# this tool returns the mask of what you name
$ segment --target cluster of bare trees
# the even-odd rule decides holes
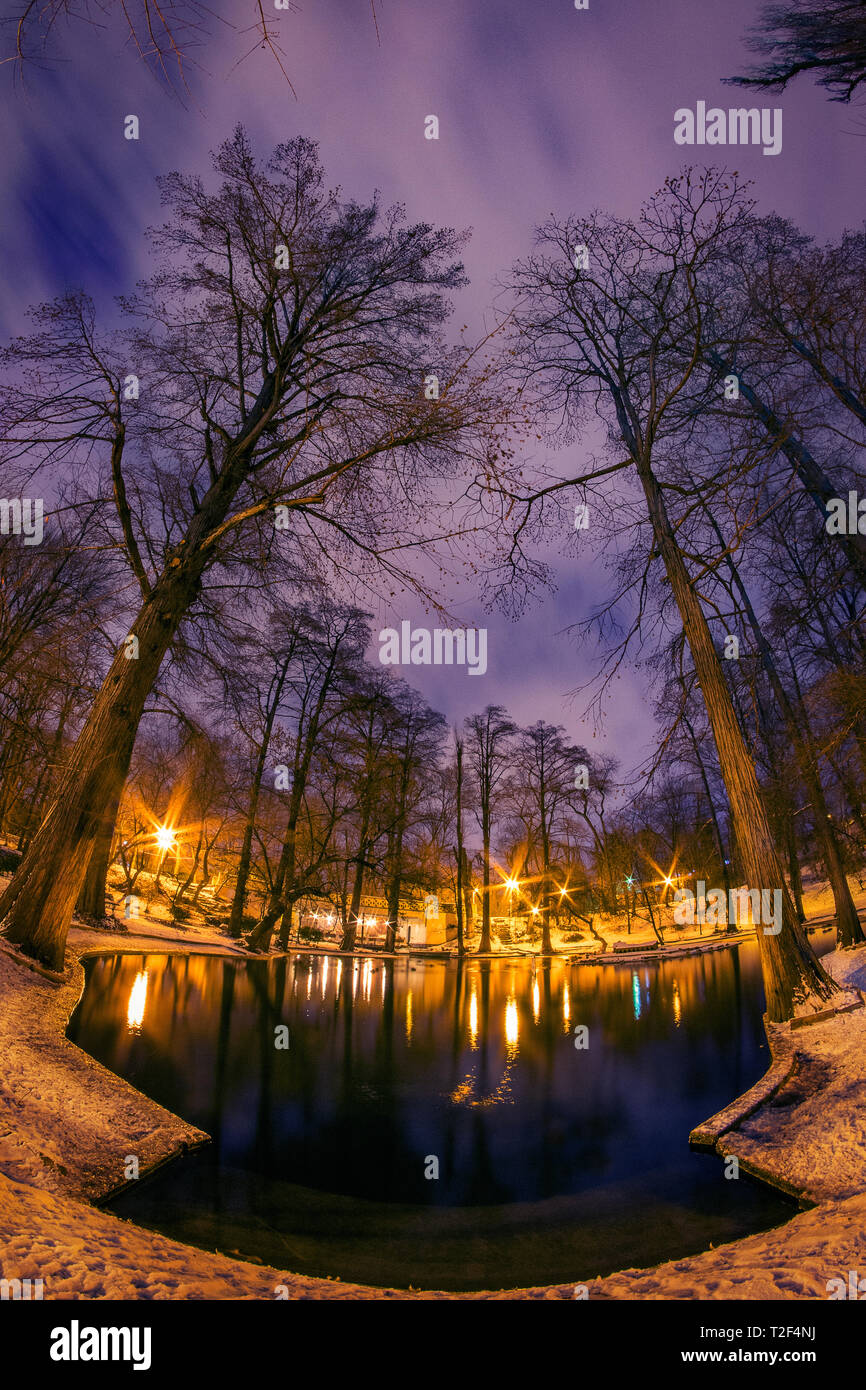
[[[670,178],[634,221],[600,214],[550,221],[538,230],[536,251],[512,273],[514,349],[522,364],[522,379],[557,440],[568,440],[600,420],[614,459],[521,496],[520,546],[563,493],[588,497],[617,574],[616,598],[596,620],[604,628],[626,614],[626,635],[611,649],[607,676],[637,644],[654,643],[667,682],[663,708],[673,712],[662,750],[684,737],[712,799],[712,763],[722,780],[738,862],[749,884],[783,891],[784,930],[762,940],[770,1018],[783,1018],[810,995],[830,999],[835,989],[809,949],[783,870],[784,851],[805,825],[795,819],[807,804],[834,895],[841,944],[863,940],[844,870],[850,861],[834,807],[857,820],[862,792],[863,601],[866,578],[866,534],[832,525],[838,502],[862,484],[866,388],[863,325],[866,247],[862,233],[822,249],[779,217],[761,218],[736,176],[714,168]],[[847,789],[833,768],[857,760]]]
[[[448,290],[463,283],[455,233],[405,223],[402,211],[346,202],[326,189],[314,144],[301,138],[287,143],[261,166],[241,129],[214,156],[219,187],[209,192],[199,178],[173,175],[162,181],[168,220],[154,236],[158,270],[122,307],[129,327],[101,333],[87,298],[74,293],[35,312],[35,331],[6,350],[2,421],[5,487],[53,492],[112,574],[113,655],[64,765],[61,785],[0,904],[8,935],[49,965],[61,965],[66,931],[98,838],[109,836],[143,714],[169,654],[182,667],[185,648],[203,644],[232,602],[256,603],[274,580],[350,582],[358,588],[404,584],[429,596],[417,577],[419,552],[432,542],[451,543],[477,526],[469,488],[508,461],[500,435],[504,412],[493,396],[489,369],[442,339]],[[432,363],[442,387],[433,399],[423,388]]]
[[[855,232],[821,248],[781,217],[760,217],[737,177],[713,168],[672,177],[635,220],[598,213],[547,222],[508,280],[509,317],[485,352],[449,346],[443,335],[448,291],[463,284],[459,236],[326,191],[314,145],[296,138],[261,165],[241,129],[215,155],[217,186],[175,173],[162,183],[168,221],[155,235],[157,270],[122,306],[122,327],[103,332],[85,295],[73,293],[36,311],[33,332],[7,347],[0,415],[5,491],[48,497],[49,524],[41,547],[4,535],[0,549],[2,828],[17,835],[24,859],[0,901],[6,936],[50,968],[60,968],[72,909],[102,915],[108,864],[119,856],[131,887],[140,848],[159,818],[187,829],[177,907],[219,861],[233,881],[230,931],[240,934],[250,893],[265,899],[249,945],[288,941],[298,898],[322,894],[338,905],[345,950],[353,949],[362,896],[374,887],[386,897],[392,946],[401,893],[452,884],[461,948],[480,898],[480,948],[488,949],[497,853],[535,882],[544,951],[556,898],[579,883],[610,908],[634,907],[635,865],[681,854],[783,895],[783,931],[760,939],[771,1019],[836,993],[802,931],[802,863],[813,862],[830,880],[841,944],[863,941],[847,875],[862,862],[866,752],[865,530],[831,523],[862,481],[866,394],[862,306],[866,299],[866,237]],[[445,722],[411,688],[364,659],[371,635],[359,599],[410,589],[436,603],[427,575],[466,558],[509,603],[539,576],[532,540],[567,524],[576,497],[592,521],[577,537],[606,547],[614,596],[587,624],[606,639],[602,682],[638,653],[655,688],[663,734],[646,783],[624,807],[611,760],[592,758],[544,720],[522,731],[496,704],[468,718],[447,758]],[[593,450],[584,472],[524,479],[513,432],[529,423],[556,444],[581,439]]]

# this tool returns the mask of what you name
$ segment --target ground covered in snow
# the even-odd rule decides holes
[[[849,1270],[866,1269],[863,1232],[866,1221],[866,1195],[828,1204],[797,1216],[784,1226],[687,1259],[644,1270],[627,1270],[581,1286],[567,1285],[463,1294],[376,1289],[331,1280],[310,1278],[193,1249],[74,1200],[0,1177],[0,1223],[3,1275],[7,1278],[43,1278],[45,1299],[173,1299],[196,1300],[273,1299],[425,1300],[570,1299],[754,1299],[827,1298],[827,1281],[836,1276],[846,1281]]]
[[[77,956],[91,950],[138,950],[159,944],[173,951],[236,951],[219,933],[139,922],[129,935],[72,928],[66,982],[58,986],[33,973],[10,947],[0,944],[0,1045],[4,1061],[0,1090],[0,1278],[43,1279],[45,1299],[80,1299],[574,1299],[575,1285],[462,1294],[376,1289],[302,1276],[189,1248],[87,1204],[121,1184],[125,1159],[134,1153],[144,1169],[205,1138],[69,1043],[63,1033],[81,990],[83,971]],[[719,1151],[737,1155],[745,1165],[804,1193],[819,1204],[776,1229],[652,1269],[622,1271],[586,1284],[589,1299],[755,1299],[826,1298],[828,1282],[866,1265],[866,1011],[860,1009],[789,1033],[796,1062],[782,1088],[721,1136]],[[866,948],[824,957],[835,978],[849,986],[866,989]]]
[[[17,953],[0,943],[0,1054],[4,1060],[0,1074],[0,1174],[52,1192],[87,1198],[98,1197],[123,1184],[126,1156],[135,1155],[142,1170],[191,1145],[205,1141],[207,1136],[163,1109],[67,1040],[64,1031],[83,987],[83,967],[68,951],[67,982],[59,986],[40,977],[17,959]]]
[[[788,1080],[752,1115],[745,1118],[719,1140],[717,1151],[736,1156],[753,1172],[770,1177],[806,1199],[816,1202],[852,1196],[866,1191],[866,1008],[862,1007],[804,1028],[770,1030],[794,1055]],[[855,951],[835,951],[821,961],[839,983],[859,991],[866,991],[866,947]]]

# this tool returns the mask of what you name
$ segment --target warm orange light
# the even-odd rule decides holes
[[[157,827],[156,836],[157,844],[159,849],[165,851],[169,850],[175,844],[175,838],[173,830],[170,827]]]
[[[136,1033],[140,1032],[144,1016],[148,983],[148,971],[137,973],[132,987],[128,1003],[127,1020],[129,1031]]]

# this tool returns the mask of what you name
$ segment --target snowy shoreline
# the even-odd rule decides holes
[[[858,1009],[787,1035],[790,1051],[783,1071],[758,1104],[737,1120],[735,1101],[722,1113],[730,1122],[711,1134],[709,1121],[698,1129],[722,1157],[736,1157],[742,1168],[816,1205],[775,1229],[649,1269],[629,1269],[583,1283],[466,1293],[387,1289],[303,1276],[183,1245],[90,1205],[123,1184],[126,1157],[136,1155],[142,1175],[209,1137],[167,1111],[69,1042],[64,1032],[83,988],[82,957],[130,951],[250,956],[214,935],[185,933],[159,923],[143,934],[95,933],[77,926],[70,933],[66,981],[57,985],[34,974],[10,948],[0,949],[0,1038],[6,1062],[0,1090],[0,1278],[43,1279],[45,1299],[402,1299],[755,1299],[827,1298],[827,1282],[866,1266],[866,1009]],[[866,988],[866,949],[831,954],[823,960],[839,982],[856,989]],[[722,942],[706,940],[703,949],[718,949]]]

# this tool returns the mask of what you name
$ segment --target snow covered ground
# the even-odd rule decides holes
[[[83,968],[75,959],[62,986],[53,985],[25,967],[12,949],[0,946],[0,1042],[4,1063],[0,1087],[0,1278],[43,1279],[46,1299],[276,1299],[574,1299],[575,1284],[464,1295],[365,1288],[334,1280],[310,1278],[190,1248],[87,1205],[122,1181],[126,1156],[136,1154],[143,1169],[204,1136],[154,1103],[68,1042],[63,1030],[80,993]],[[798,1064],[788,1084],[753,1115],[723,1136],[720,1148],[808,1193],[820,1204],[778,1228],[655,1269],[628,1270],[586,1283],[589,1299],[758,1299],[827,1298],[828,1281],[866,1268],[866,1008],[797,1031]],[[130,936],[72,929],[68,959],[84,951],[159,949],[235,952],[221,935],[200,928],[179,932],[170,925],[138,924]],[[850,986],[866,988],[866,948],[824,957],[835,977]]]
[[[574,1299],[575,1284],[466,1294],[404,1291],[362,1287],[334,1280],[309,1278],[196,1250],[67,1198],[0,1177],[0,1224],[3,1277],[44,1279],[44,1299],[174,1299],[197,1300],[271,1299],[435,1300],[446,1299]],[[828,1281],[857,1269],[866,1274],[866,1194],[804,1212],[781,1228],[747,1238],[691,1258],[643,1270],[627,1270],[586,1284],[588,1299],[826,1299]]]
[[[717,1151],[734,1155],[759,1175],[767,1173],[810,1201],[845,1198],[866,1191],[866,1008],[861,1008],[794,1031],[785,1025],[786,1040],[796,1053],[792,1075],[763,1106],[720,1139]],[[866,991],[866,947],[853,951],[835,951],[821,960],[838,983],[858,991]]]

